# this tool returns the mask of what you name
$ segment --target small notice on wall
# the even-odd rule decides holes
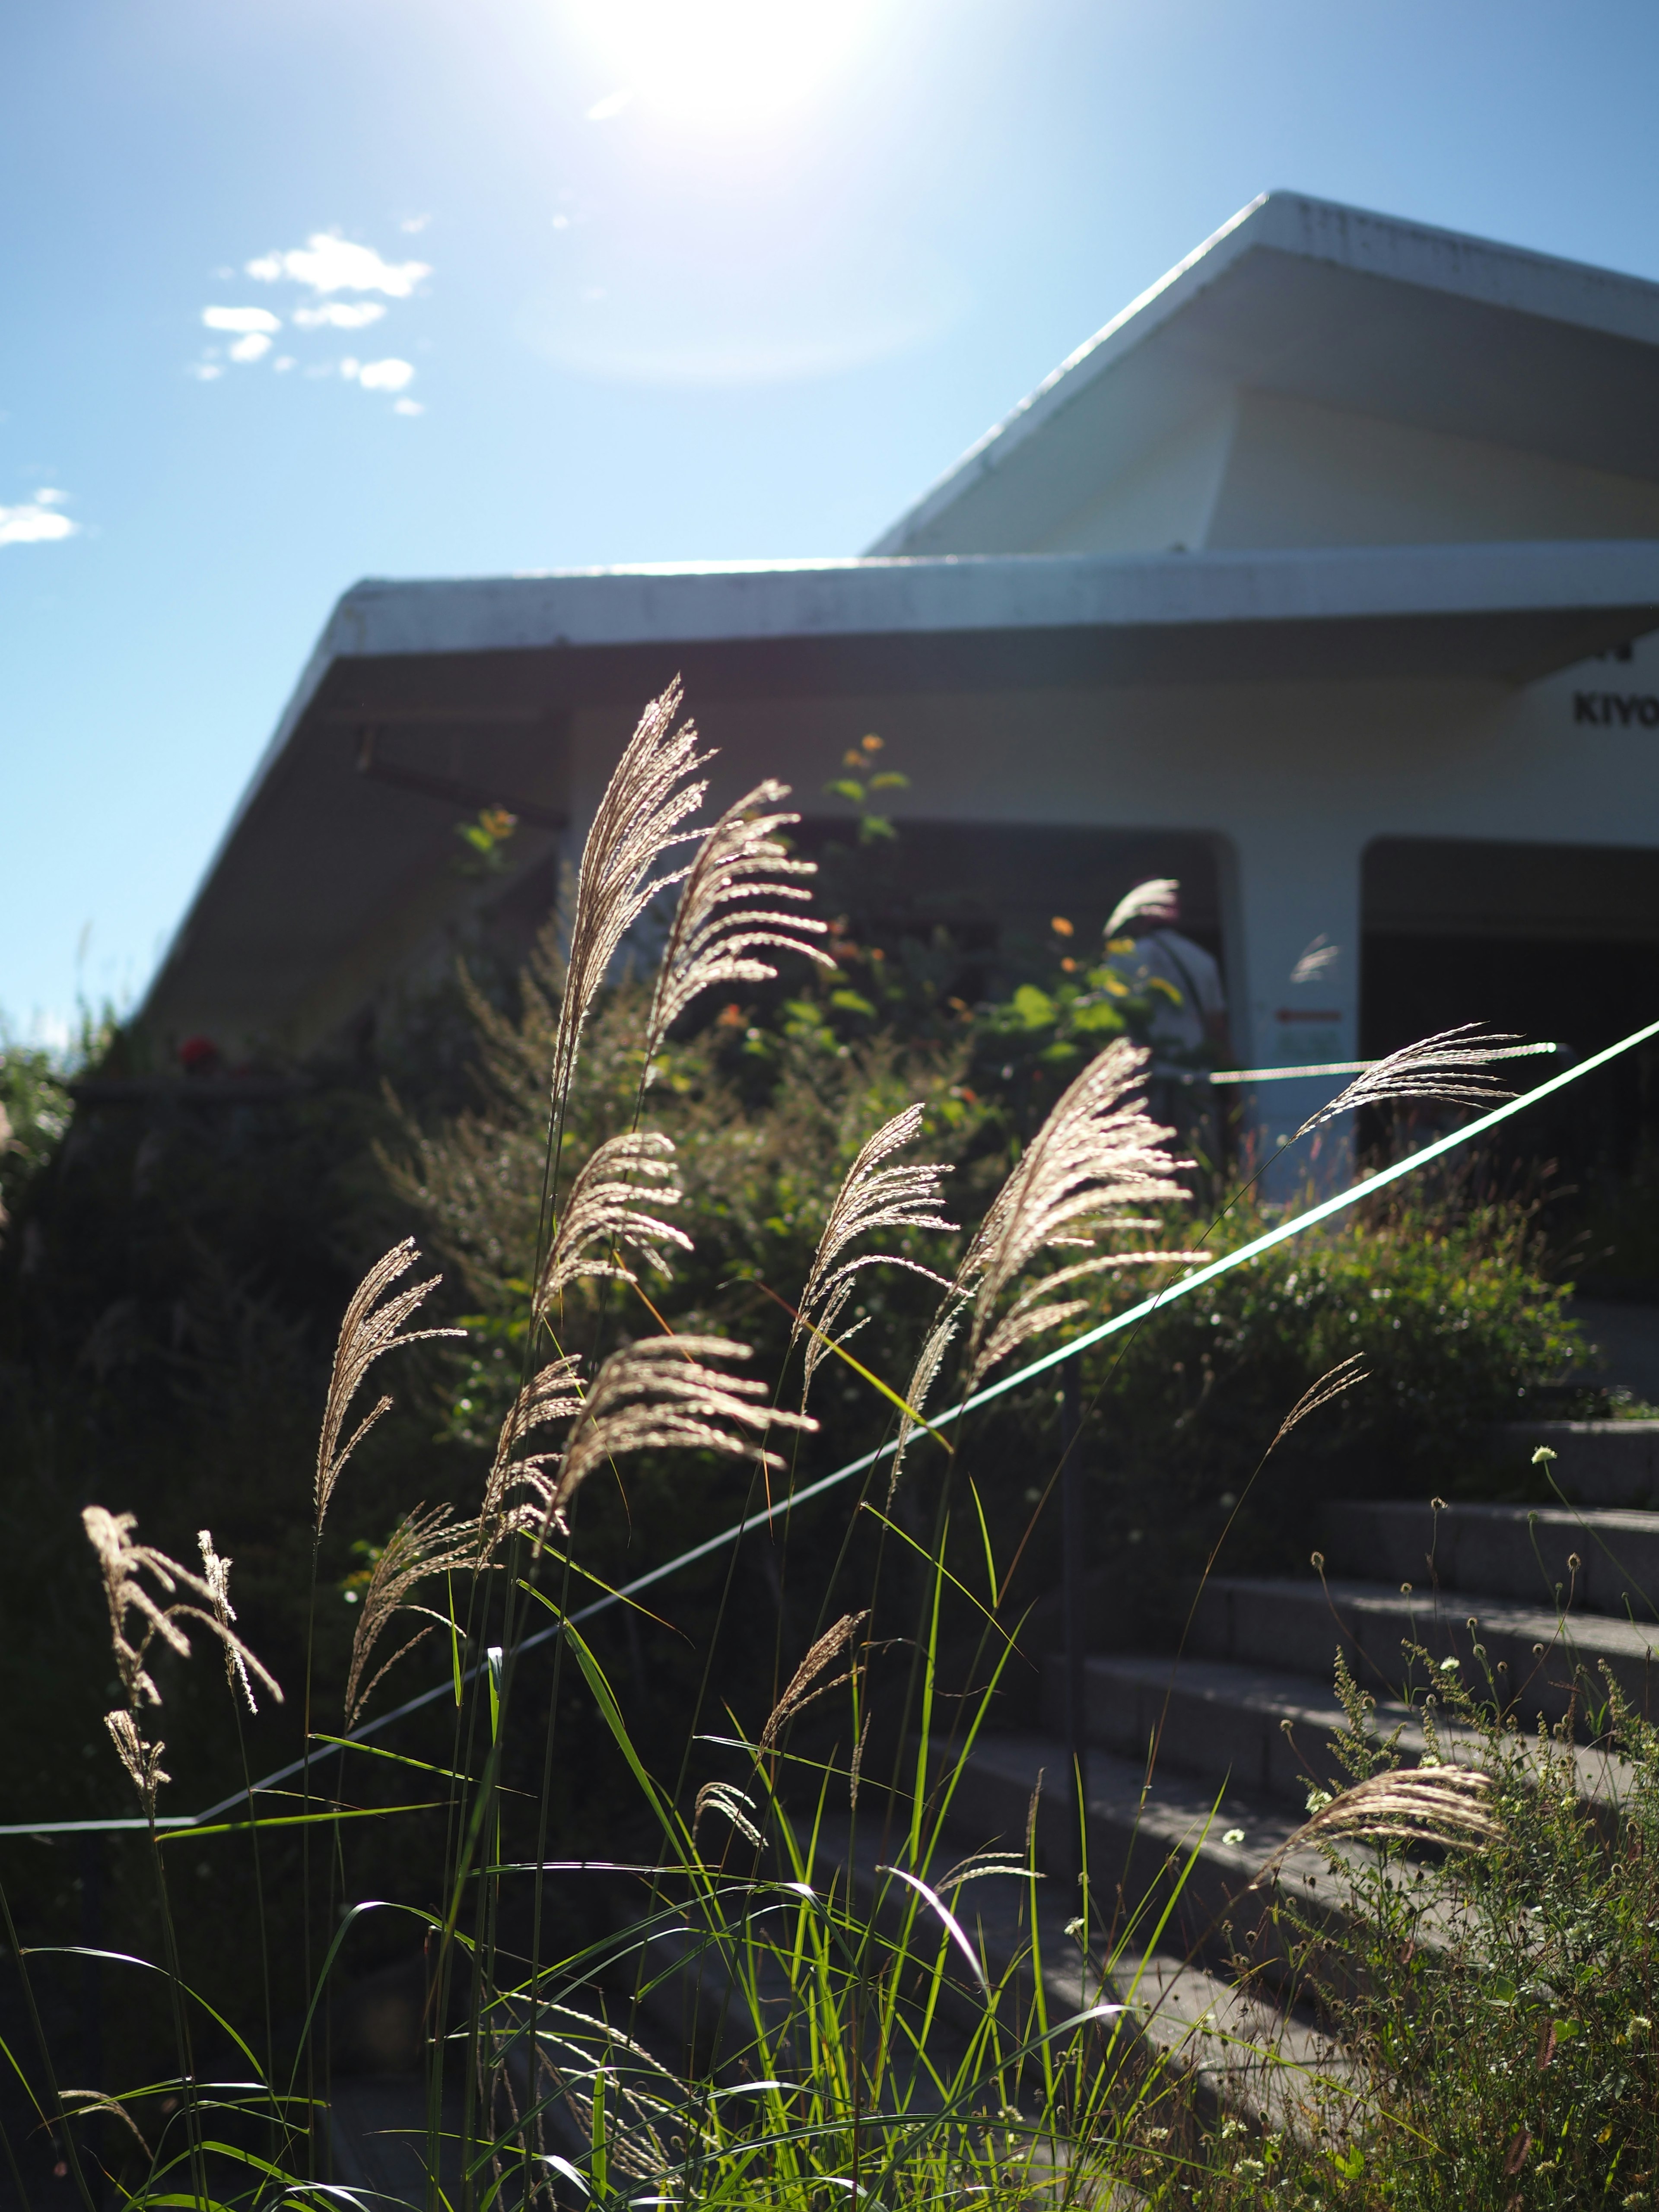
[[[1273,1064],[1283,1066],[1328,1063],[1341,1057],[1340,1011],[1280,1008],[1274,1017]]]

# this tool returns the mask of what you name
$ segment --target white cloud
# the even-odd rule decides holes
[[[381,319],[386,311],[383,305],[374,301],[349,302],[338,301],[312,307],[301,307],[294,313],[293,320],[297,326],[308,330],[326,327],[353,329],[366,327]]]
[[[41,506],[52,506],[61,505],[66,502],[68,495],[60,489],[52,488],[41,488],[35,493],[35,503]]]
[[[413,380],[416,372],[412,364],[394,356],[363,364],[356,371],[356,380],[365,390],[400,392]]]
[[[417,234],[427,228],[431,219],[430,214],[423,213],[405,219],[399,223],[400,231],[409,234]]]
[[[258,360],[270,349],[272,340],[262,332],[252,332],[240,338],[228,349],[229,359],[237,362],[252,362]]]
[[[252,334],[273,334],[282,327],[280,318],[266,309],[257,307],[210,307],[203,309],[202,321],[208,329],[223,331]]]
[[[374,249],[349,241],[332,233],[316,233],[310,235],[305,246],[260,257],[246,264],[246,273],[258,281],[270,283],[286,277],[323,295],[341,290],[380,292],[392,298],[409,298],[418,283],[431,273],[430,265],[414,261],[398,264],[387,263]]]
[[[393,412],[401,416],[417,416],[424,413],[424,406],[421,403],[407,398],[400,398],[393,403]]]
[[[78,526],[57,509],[66,495],[59,490],[46,489],[38,492],[33,501],[13,506],[0,506],[0,546],[14,544],[37,543],[64,539],[76,533]]]
[[[295,356],[284,355],[278,357],[272,364],[274,373],[282,374],[293,370],[296,364]]]
[[[216,380],[223,374],[222,368],[216,363],[204,361],[190,364],[187,372],[199,380],[205,381]]]

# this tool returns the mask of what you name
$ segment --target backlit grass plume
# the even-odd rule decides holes
[[[693,1250],[692,1239],[681,1229],[643,1207],[665,1208],[679,1205],[682,1194],[675,1180],[672,1140],[659,1133],[635,1131],[617,1135],[597,1146],[576,1177],[563,1206],[538,1285],[535,1310],[544,1315],[572,1281],[583,1277],[604,1277],[633,1283],[636,1276],[617,1258],[616,1247],[627,1246],[666,1279],[672,1275],[664,1247]]]
[[[806,1705],[863,1672],[861,1663],[845,1669],[827,1681],[822,1679],[870,1616],[868,1608],[841,1616],[810,1648],[774,1707],[762,1731],[758,1747],[764,1751],[775,1748],[783,1730]]]
[[[229,1599],[228,1577],[231,1559],[216,1553],[210,1530],[198,1531],[198,1542],[204,1563],[204,1576],[216,1620],[220,1626],[228,1679],[231,1687],[240,1692],[251,1714],[258,1711],[250,1677],[248,1658],[237,1639],[224,1640],[223,1633],[237,1618]]]
[[[888,1253],[865,1254],[836,1265],[841,1254],[858,1237],[872,1231],[917,1229],[950,1231],[957,1225],[941,1218],[940,1179],[952,1170],[942,1164],[881,1164],[917,1136],[925,1109],[914,1103],[885,1123],[863,1146],[836,1195],[802,1293],[791,1343],[810,1329],[805,1358],[802,1404],[835,1326],[864,1267],[894,1265],[921,1274],[949,1291],[948,1279],[915,1261]]]
[[[283,1694],[279,1686],[228,1624],[228,1585],[222,1574],[216,1583],[181,1565],[157,1548],[134,1542],[135,1515],[113,1515],[100,1505],[88,1505],[82,1512],[83,1527],[99,1562],[108,1609],[112,1654],[129,1707],[136,1711],[141,1704],[161,1705],[161,1695],[147,1668],[148,1655],[157,1640],[182,1657],[190,1656],[191,1647],[183,1622],[193,1620],[204,1626],[246,1665],[280,1703]],[[161,1593],[161,1602],[146,1589],[141,1578],[147,1576]],[[129,1615],[137,1615],[138,1626],[131,1636],[128,1632]],[[228,1561],[216,1563],[228,1571]]]
[[[905,1392],[906,1405],[911,1411],[901,1414],[889,1487],[889,1502],[896,1491],[905,1452],[918,1424],[915,1416],[919,1416],[949,1348],[960,1327],[963,1309],[953,1296],[945,1301],[922,1347]]]
[[[800,819],[794,812],[762,812],[788,796],[789,787],[769,778],[730,807],[712,827],[686,877],[659,971],[646,1028],[646,1083],[652,1079],[655,1060],[673,1023],[703,991],[719,985],[770,981],[778,972],[769,963],[752,957],[759,950],[795,952],[833,969],[836,963],[811,938],[825,933],[827,924],[812,915],[772,910],[748,901],[808,902],[812,894],[799,879],[817,873],[817,863],[792,856],[775,832]]]
[[[1455,1765],[1427,1765],[1413,1770],[1389,1770],[1373,1775],[1332,1799],[1283,1842],[1255,1879],[1253,1888],[1268,1879],[1290,1853],[1309,1843],[1344,1839],[1392,1841],[1448,1850],[1474,1852],[1501,1839],[1504,1831],[1489,1806],[1493,1778],[1480,1770]]]
[[[472,1568],[477,1557],[477,1526],[472,1522],[455,1522],[448,1504],[416,1507],[398,1524],[375,1560],[361,1601],[345,1692],[345,1726],[349,1731],[380,1679],[401,1659],[433,1632],[434,1626],[448,1625],[448,1616],[412,1601],[418,1585],[439,1575]],[[426,1623],[365,1680],[369,1657],[394,1617],[402,1612],[426,1615]]]
[[[1172,923],[1178,916],[1179,880],[1173,878],[1152,878],[1134,886],[1117,904],[1108,921],[1103,934],[1107,940],[1115,938],[1133,922],[1150,922],[1155,925]]]
[[[1166,1146],[1172,1132],[1152,1121],[1135,1093],[1146,1077],[1150,1054],[1124,1039],[1108,1046],[1069,1085],[995,1198],[961,1263],[952,1290],[957,1298],[974,1303],[966,1355],[969,1392],[997,1364],[1033,1336],[1085,1310],[1086,1298],[1056,1298],[1055,1292],[1087,1277],[1120,1267],[1205,1256],[1150,1249],[1102,1253],[1094,1248],[1107,1231],[1157,1229],[1159,1224],[1126,1209],[1186,1200],[1176,1172],[1189,1163],[1172,1158]],[[1018,1281],[1045,1252],[1081,1251],[1090,1255],[1038,1277],[1003,1306]]]
[[[761,1379],[732,1376],[707,1363],[714,1360],[747,1360],[750,1347],[723,1338],[687,1335],[647,1339],[623,1345],[600,1367],[564,1455],[550,1503],[548,1523],[568,1534],[564,1510],[584,1480],[598,1468],[622,1454],[649,1449],[707,1449],[724,1455],[753,1457],[769,1468],[784,1464],[762,1441],[774,1427],[816,1431],[817,1421],[805,1415],[781,1411],[766,1403],[769,1388]]]
[[[501,1425],[477,1522],[479,1558],[487,1558],[507,1536],[515,1532],[536,1533],[545,1528],[553,1510],[558,1481],[543,1471],[560,1460],[559,1451],[538,1452],[519,1457],[520,1446],[532,1430],[568,1419],[582,1409],[579,1384],[580,1355],[565,1355],[543,1367],[520,1392]]]
[[[335,1354],[319,1439],[314,1483],[315,1530],[319,1535],[333,1492],[347,1462],[365,1435],[392,1406],[392,1398],[382,1395],[343,1445],[341,1437],[349,1405],[375,1360],[396,1346],[438,1337],[465,1337],[465,1330],[452,1328],[404,1332],[403,1326],[442,1279],[439,1275],[387,1296],[392,1285],[416,1264],[420,1256],[413,1238],[406,1238],[384,1255],[364,1277],[346,1309]]]
[[[1486,1066],[1499,1048],[1516,1042],[1514,1033],[1485,1031],[1480,1024],[1467,1024],[1419,1041],[1379,1060],[1301,1125],[1296,1138],[1307,1135],[1346,1111],[1409,1099],[1431,1099],[1455,1103],[1492,1105],[1514,1095]]]
[[[690,873],[690,866],[659,874],[652,873],[665,854],[698,834],[683,832],[680,826],[702,803],[707,781],[687,781],[711,755],[697,752],[698,738],[692,722],[673,727],[684,693],[678,678],[646,709],[607,786],[586,840],[579,871],[567,955],[567,970],[552,1060],[550,1093],[554,1121],[560,1121],[573,1079],[583,1028],[594,998],[627,933],[654,896]]]
[[[204,1554],[214,1561],[207,1576],[198,1575],[158,1549],[133,1541],[137,1517],[91,1504],[82,1512],[84,1530],[98,1559],[108,1612],[112,1653],[126,1704],[106,1716],[106,1727],[149,1814],[153,1816],[157,1790],[169,1778],[159,1764],[164,1744],[145,1740],[136,1718],[143,1705],[161,1705],[161,1693],[149,1669],[149,1653],[157,1641],[183,1658],[190,1656],[192,1649],[185,1624],[193,1621],[207,1628],[234,1657],[244,1681],[252,1673],[279,1703],[283,1697],[279,1685],[230,1626],[227,1562],[213,1555],[210,1536],[203,1532]],[[155,1586],[159,1597],[144,1587],[143,1577]],[[130,1634],[129,1616],[137,1617]]]

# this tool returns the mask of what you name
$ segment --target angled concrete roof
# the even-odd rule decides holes
[[[1620,477],[1659,480],[1659,284],[1290,193],[1271,192],[1253,202],[1068,358],[869,549],[880,555],[1030,550],[1051,541],[1054,525],[1232,392],[1267,392]]]
[[[362,583],[340,600],[147,996],[142,1018],[158,1031],[314,1039],[351,1010],[328,979],[393,971],[410,945],[471,896],[449,869],[456,817],[493,799],[520,806],[532,831],[520,841],[527,862],[542,856],[567,799],[560,719],[586,706],[636,708],[683,672],[692,702],[992,688],[1380,676],[1528,680],[1659,625],[1659,545],[1617,542],[1109,558],[1030,556],[641,568],[474,580]],[[387,750],[362,773],[364,736],[385,737]],[[432,771],[460,757],[465,781]]]

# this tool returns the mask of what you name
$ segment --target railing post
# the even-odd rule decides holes
[[[1085,1519],[1082,1455],[1078,1448],[1080,1426],[1079,1363],[1074,1358],[1062,1365],[1060,1387],[1062,1585],[1066,1734],[1069,1777],[1067,1796],[1072,1814],[1072,1861],[1079,1875],[1085,1871],[1087,1793],[1087,1742],[1085,1666]]]

